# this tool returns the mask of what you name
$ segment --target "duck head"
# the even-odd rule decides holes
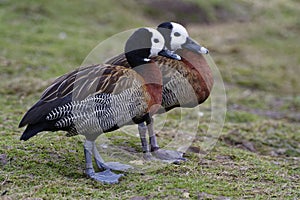
[[[181,25],[177,23],[173,22],[165,22],[160,24],[157,28],[157,29],[163,36],[165,40],[165,46],[168,50],[173,51],[175,51],[179,49],[186,49],[194,52],[200,54],[208,54],[209,52],[208,50],[197,43],[192,39],[190,38],[186,29]]]
[[[134,68],[135,67],[151,62],[151,57],[153,57],[159,55],[167,57],[173,59],[179,60],[182,58],[176,54],[172,52],[165,49],[165,42],[164,38],[159,31],[156,30],[152,28],[141,28],[137,30],[136,30],[129,38],[126,43],[125,48],[125,55],[129,64]]]

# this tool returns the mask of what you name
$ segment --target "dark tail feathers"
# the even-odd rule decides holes
[[[26,128],[21,137],[20,140],[25,140],[25,141],[36,135],[38,133],[42,131],[44,131],[44,128],[45,127],[41,126],[41,124],[31,125],[29,124]]]

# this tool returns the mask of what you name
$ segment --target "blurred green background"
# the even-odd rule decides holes
[[[295,199],[299,198],[300,168],[300,133],[299,129],[300,113],[300,36],[300,2],[296,0],[251,1],[225,0],[161,0],[128,0],[124,1],[108,0],[41,1],[35,0],[22,1],[10,0],[0,0],[0,164],[1,168],[0,179],[2,197],[6,199],[34,198],[49,199],[75,198],[82,199],[92,198],[123,199],[213,199],[230,197],[241,198],[286,198]],[[55,134],[47,133],[45,137],[37,137],[25,143],[18,140],[22,132],[17,126],[23,114],[39,97],[44,89],[57,77],[79,66],[90,51],[101,41],[117,33],[130,29],[145,26],[154,27],[165,21],[173,21],[181,23],[188,29],[190,36],[209,49],[222,75],[226,88],[228,108],[224,130],[214,150],[204,157],[199,158],[197,150],[186,153],[190,161],[180,166],[170,166],[160,171],[144,175],[130,174],[118,185],[111,186],[99,184],[85,178],[82,172],[83,166],[82,137],[65,138],[63,133]],[[207,129],[210,119],[204,119],[199,128],[199,136],[202,129]],[[199,149],[196,138],[194,146]]]

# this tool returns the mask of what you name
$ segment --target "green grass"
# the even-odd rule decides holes
[[[197,135],[186,154],[189,161],[179,165],[166,165],[155,170],[138,173],[128,172],[118,185],[105,185],[86,178],[84,174],[83,137],[79,136],[67,138],[63,132],[41,134],[26,142],[18,141],[23,129],[17,128],[19,121],[26,110],[36,102],[44,89],[57,77],[79,66],[90,51],[101,41],[116,33],[140,26],[155,26],[164,15],[161,10],[150,16],[148,5],[138,1],[99,1],[89,0],[84,3],[78,0],[72,1],[14,1],[2,0],[0,4],[0,99],[0,192],[2,199],[152,199],[224,199],[228,197],[232,199],[300,199],[300,145],[300,115],[300,97],[299,60],[300,4],[296,1],[273,0],[272,4],[258,1],[203,1],[189,0],[184,2],[193,2],[206,12],[205,16],[210,24],[198,24],[197,19],[191,23],[183,18],[191,36],[209,49],[220,70],[226,86],[228,110],[223,131],[219,138],[205,134],[209,126],[210,118],[210,100],[199,108],[205,114],[200,119]],[[140,152],[139,139],[119,132],[106,134],[113,145],[134,153]],[[158,134],[159,143],[162,147],[171,140],[179,126],[175,123],[179,112],[171,112],[164,128]],[[233,12],[227,19],[220,19],[215,12],[217,8],[224,13]],[[211,140],[217,142],[210,151],[206,151],[204,145]],[[171,15],[167,20],[177,20],[176,15]],[[198,120],[192,117],[188,120]]]

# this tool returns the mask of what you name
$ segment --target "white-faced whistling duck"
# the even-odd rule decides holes
[[[202,54],[207,54],[208,50],[195,42],[190,38],[186,29],[180,24],[172,22],[164,22],[157,27],[157,29],[163,36],[165,40],[165,47],[166,51],[174,51],[183,59],[179,60],[174,60],[159,56],[153,59],[162,71],[163,83],[162,106],[165,112],[177,107],[194,107],[204,102],[209,97],[213,84],[213,80],[212,73],[208,64]],[[168,150],[160,149],[157,143],[153,125],[153,120],[151,117],[151,122],[145,126],[144,122],[139,124],[138,128],[141,140],[143,152],[149,154],[149,149],[147,145],[146,134],[148,128],[149,134],[150,152],[158,159],[170,161],[176,163],[185,160],[180,152]],[[107,61],[107,63],[125,66],[130,68],[132,66],[127,61],[124,54],[122,54]]]
[[[125,47],[125,56],[132,69],[120,66],[105,64],[99,64],[80,68],[64,75],[55,80],[43,93],[40,100],[27,111],[20,123],[19,127],[27,126],[20,139],[27,140],[42,131],[56,131],[60,130],[67,131],[67,136],[71,136],[81,134],[86,137],[84,148],[86,167],[85,173],[91,178],[101,182],[110,183],[116,183],[122,175],[111,172],[111,169],[118,170],[123,170],[132,166],[114,163],[111,166],[103,161],[95,145],[95,141],[98,136],[103,133],[115,130],[124,125],[136,123],[149,122],[152,116],[160,107],[162,99],[162,75],[157,65],[152,60],[152,56],[163,55],[173,59],[181,59],[178,55],[172,53],[164,50],[164,38],[157,30],[149,28],[141,28],[134,32],[127,41]],[[93,155],[101,172],[95,173],[92,163]]]

